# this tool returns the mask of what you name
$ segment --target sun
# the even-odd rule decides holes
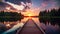
[[[33,15],[29,13],[28,16],[31,17]]]
[[[28,15],[28,19],[32,19],[32,16],[31,18],[32,14],[29,13]]]

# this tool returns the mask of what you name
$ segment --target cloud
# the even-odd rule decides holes
[[[28,3],[32,3],[31,0],[12,0],[14,1],[10,0],[6,0],[4,1],[9,2],[20,5],[21,3],[22,2],[26,4],[26,1]]]
[[[12,7],[12,6],[6,3],[2,2],[0,2],[0,11],[3,10],[7,9],[5,8],[9,6]]]
[[[60,0],[38,0],[42,2],[38,3],[40,2],[36,2],[36,0],[35,1],[35,2],[40,4],[39,8],[41,9],[45,9],[54,8],[60,7],[60,3],[59,5],[60,1]],[[16,6],[23,5],[24,7],[24,9],[29,8],[32,6],[32,0],[12,0],[14,1],[10,0],[4,0],[6,1],[3,0],[4,3],[5,1],[16,5]],[[9,3],[9,5],[10,5],[10,4]],[[18,10],[19,10],[19,9],[18,8]]]
[[[60,0],[43,0],[43,2],[49,3],[53,4],[53,3],[57,5],[55,6],[60,6]]]
[[[59,8],[59,5],[56,3],[59,3],[55,0],[43,0],[40,5],[40,9],[43,10],[47,9],[48,11],[48,9]]]
[[[22,10],[28,8],[30,8],[32,4],[31,0],[12,0],[14,1],[10,0],[5,0],[5,2],[8,2],[6,3],[12,6],[16,9],[18,10]]]
[[[18,10],[23,10],[24,8],[24,6],[22,5],[17,5],[9,2],[5,2],[8,4],[12,6],[14,6],[12,7]]]

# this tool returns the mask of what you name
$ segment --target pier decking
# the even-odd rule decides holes
[[[44,34],[38,27],[32,19],[29,19],[25,24],[21,30],[18,30],[16,34]]]

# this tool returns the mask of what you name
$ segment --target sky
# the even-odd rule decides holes
[[[20,8],[21,10],[25,9],[26,11],[24,12],[22,11],[22,13],[26,15],[27,13],[36,14],[37,15],[39,14],[39,12],[46,9],[48,10],[48,9],[56,8],[56,9],[60,7],[60,0],[2,0],[3,3],[0,2],[0,6],[1,7],[0,10],[4,9],[3,7],[9,6],[12,7],[15,10],[16,9],[19,10]],[[16,6],[18,6],[16,7]],[[19,7],[21,7],[19,8]],[[22,5],[22,6],[21,5]],[[18,7],[18,8],[17,7]],[[22,9],[21,8],[22,8]],[[27,9],[28,8],[28,9]],[[30,8],[30,9],[29,9]]]

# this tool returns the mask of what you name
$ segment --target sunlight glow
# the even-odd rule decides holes
[[[28,14],[29,17],[33,15],[29,14]]]

